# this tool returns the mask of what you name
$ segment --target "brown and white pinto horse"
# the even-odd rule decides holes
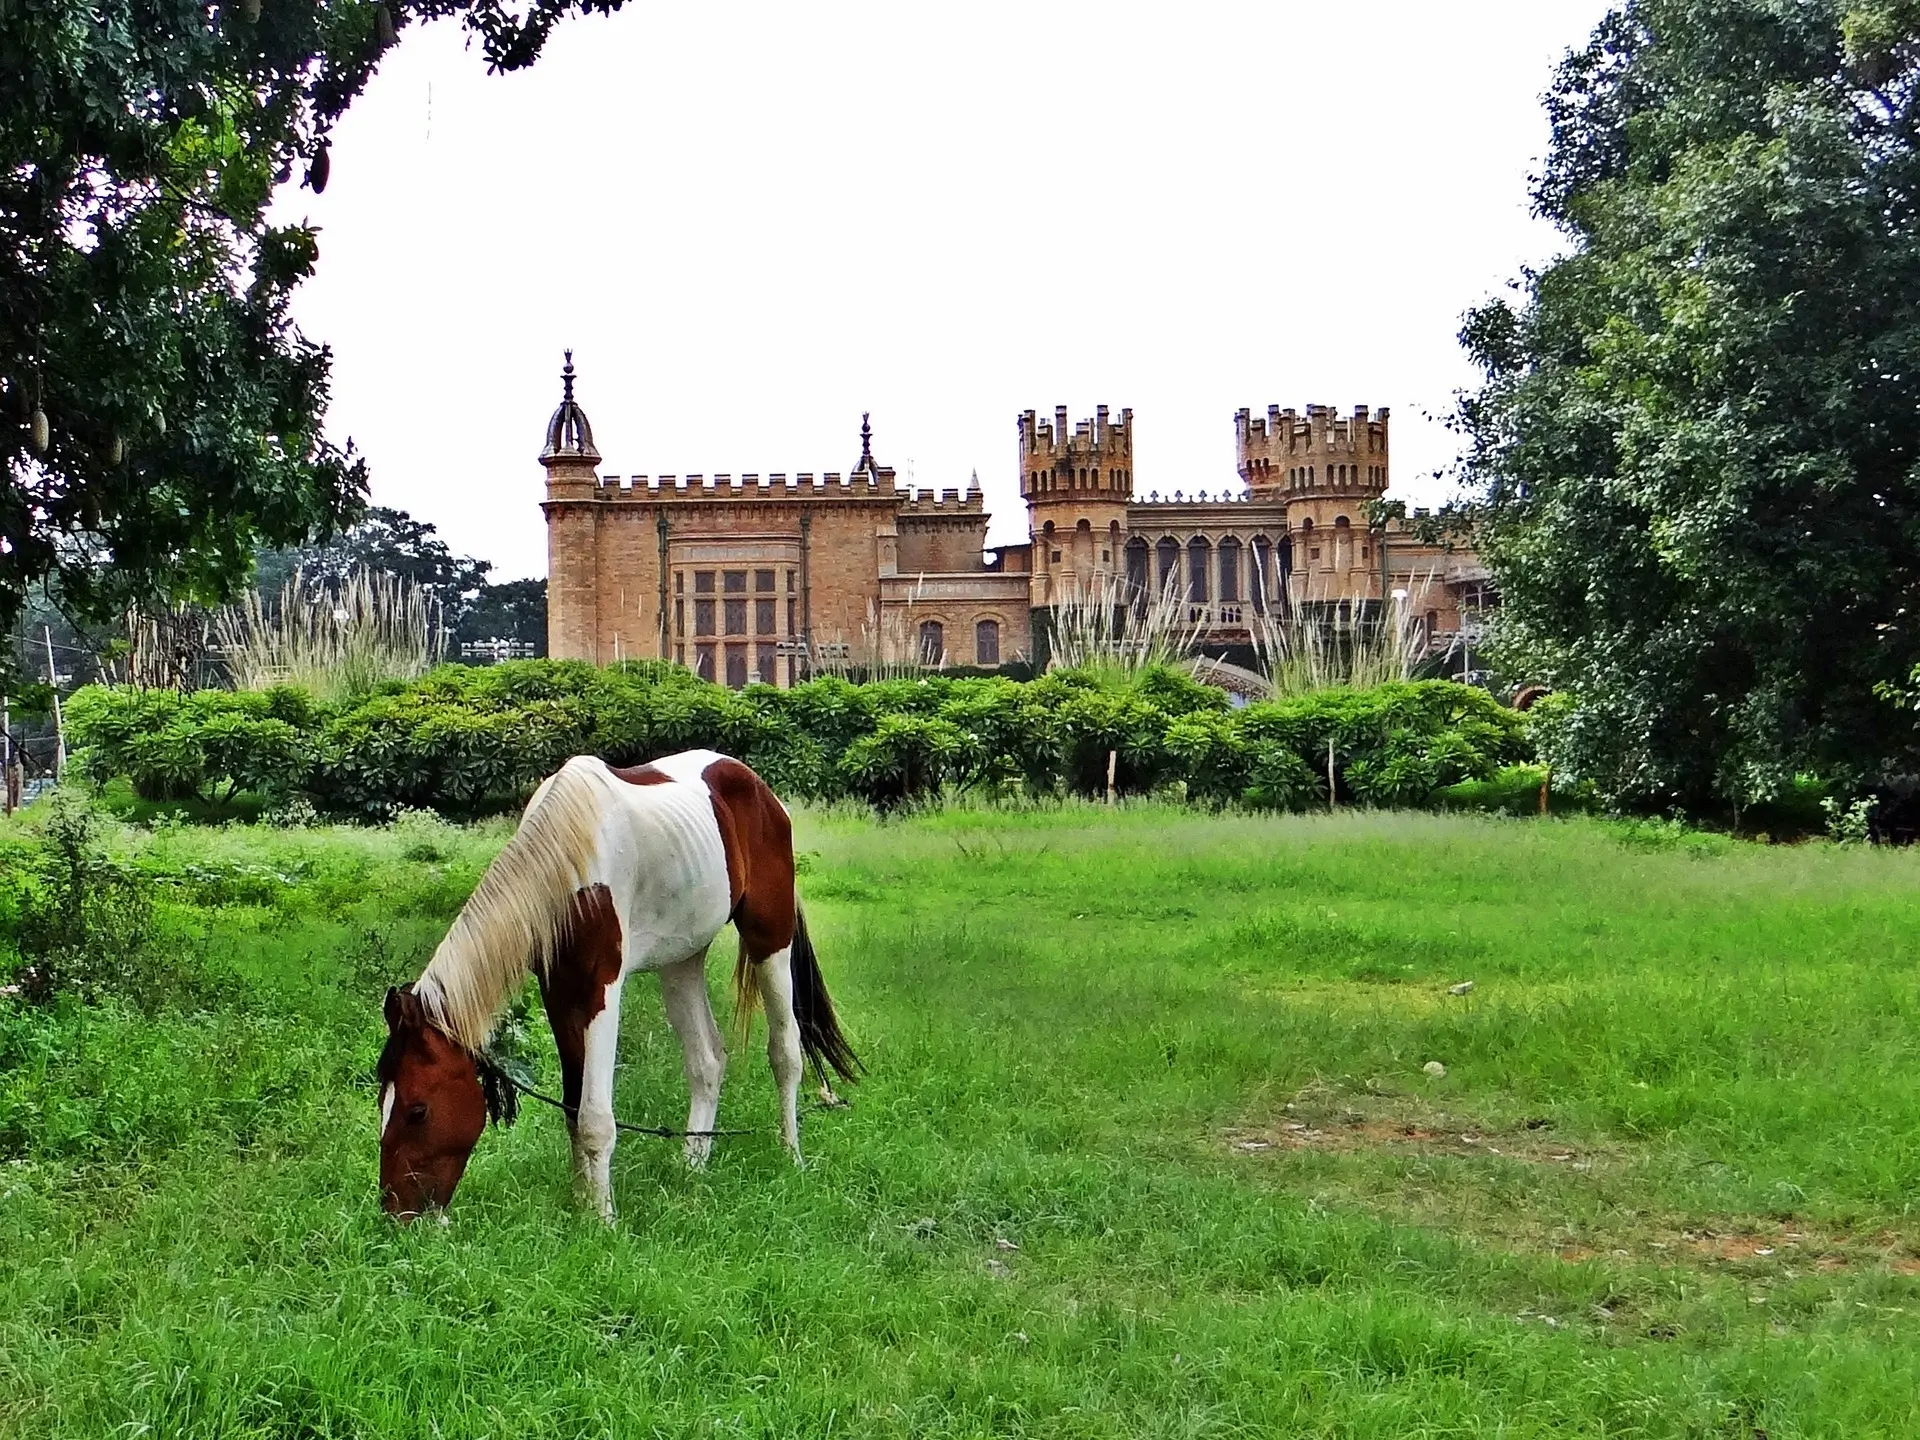
[[[682,1045],[690,1098],[687,1131],[712,1130],[727,1055],[708,1000],[704,968],[709,945],[730,919],[738,932],[735,1005],[744,1018],[758,998],[768,1014],[769,1056],[781,1095],[781,1136],[798,1164],[797,1094],[805,1058],[850,1077],[859,1064],[839,1028],[796,899],[789,815],[760,777],[737,759],[695,750],[624,770],[587,756],[572,759],[536,791],[513,838],[494,860],[418,980],[387,993],[388,1040],[379,1062],[382,1205],[403,1218],[448,1203],[498,1098],[479,1059],[505,1003],[531,968],[537,977],[560,1058],[577,1185],[604,1218],[613,1217],[609,1166],[616,1136],[612,1093],[621,997],[625,978],[639,970],[659,973],[667,1015]],[[688,1164],[704,1165],[712,1139],[695,1135],[685,1141]]]

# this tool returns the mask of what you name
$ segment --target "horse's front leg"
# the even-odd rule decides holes
[[[705,977],[706,950],[661,970],[663,1002],[671,1024],[682,1045],[684,1070],[690,1097],[686,1129],[690,1132],[709,1132],[713,1129],[728,1056],[711,1008]],[[688,1135],[685,1144],[686,1161],[691,1168],[701,1168],[707,1163],[713,1143],[709,1133]]]
[[[611,1185],[611,1161],[617,1134],[614,1117],[613,1092],[623,980],[616,980],[605,987],[603,1008],[592,1017],[585,1030],[580,1094],[573,1129],[575,1187],[605,1221],[612,1222],[614,1215]]]

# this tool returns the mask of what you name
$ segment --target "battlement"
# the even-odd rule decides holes
[[[1376,495],[1387,489],[1389,470],[1389,411],[1384,407],[1373,413],[1364,405],[1355,407],[1350,417],[1341,418],[1331,406],[1308,405],[1304,416],[1271,404],[1264,419],[1255,419],[1245,407],[1235,414],[1238,472],[1251,489],[1264,498],[1305,498],[1311,494]]]
[[[1131,408],[1121,409],[1118,420],[1112,420],[1107,406],[1099,405],[1093,418],[1079,421],[1069,432],[1066,406],[1056,406],[1052,423],[1039,420],[1031,409],[1018,416],[1022,497],[1033,501],[1092,490],[1122,497],[1131,495]]]
[[[909,489],[900,491],[899,512],[901,516],[985,516],[984,497],[978,486],[977,480],[963,493],[956,487],[949,487],[936,491],[930,488],[924,491]]]
[[[811,472],[800,472],[790,479],[785,473],[729,475],[599,476],[594,498],[602,500],[626,499],[650,502],[782,499],[893,498],[910,493],[900,489],[893,469],[883,468],[853,476],[831,471],[818,476]]]

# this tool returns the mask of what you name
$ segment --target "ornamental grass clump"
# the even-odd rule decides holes
[[[235,689],[252,690],[277,685],[300,687],[321,700],[347,699],[367,694],[384,681],[417,679],[440,661],[446,648],[446,632],[440,608],[417,586],[399,576],[358,569],[336,586],[312,583],[298,570],[271,604],[256,590],[218,616],[214,625]]]
[[[1363,688],[1411,679],[1425,654],[1426,638],[1404,599],[1395,598],[1384,615],[1354,615],[1347,607],[1310,601],[1286,607],[1284,612],[1251,616],[1250,627],[1259,670],[1268,683],[1270,698],[1281,698],[1337,687]]]
[[[1049,668],[1125,677],[1187,662],[1195,653],[1206,625],[1199,612],[1181,598],[1171,577],[1156,595],[1134,590],[1112,576],[1100,578],[1062,598],[1051,612]]]

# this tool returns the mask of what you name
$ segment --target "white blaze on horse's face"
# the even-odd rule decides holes
[[[380,1110],[381,1121],[380,1133],[383,1138],[389,1129],[395,1101],[395,1087],[391,1082],[381,1087]]]

